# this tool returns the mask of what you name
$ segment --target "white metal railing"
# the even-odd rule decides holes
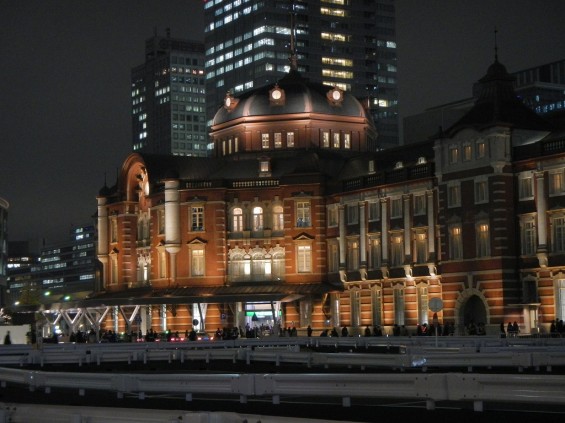
[[[425,400],[428,409],[434,409],[436,401],[472,401],[476,411],[483,411],[483,402],[511,402],[543,404],[565,404],[565,376],[559,375],[475,374],[459,373],[410,374],[404,373],[380,374],[253,374],[139,374],[83,373],[78,378],[75,373],[63,372],[47,372],[0,368],[0,381],[2,388],[11,383],[27,385],[31,391],[42,389],[49,393],[52,388],[66,388],[75,389],[83,396],[86,390],[103,390],[117,393],[120,399],[125,393],[136,394],[142,400],[147,393],[158,394],[164,393],[182,395],[189,402],[194,394],[219,394],[239,396],[240,402],[245,403],[249,397],[271,397],[274,404],[279,404],[282,396],[305,396],[311,398],[336,397],[342,399],[343,406],[351,406],[351,398],[393,398]]]

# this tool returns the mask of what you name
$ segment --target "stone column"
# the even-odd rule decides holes
[[[537,213],[537,239],[538,237],[537,254],[540,267],[547,267],[547,239],[548,235],[547,218],[547,199],[545,194],[544,171],[539,171],[535,173],[536,188],[535,191],[535,201]]]
[[[173,284],[176,280],[176,255],[180,250],[181,243],[180,218],[180,207],[179,180],[165,180],[165,248],[170,256],[170,280]]]

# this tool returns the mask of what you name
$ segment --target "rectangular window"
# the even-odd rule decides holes
[[[468,144],[463,146],[463,161],[470,161],[472,158],[472,149],[471,145]]]
[[[520,200],[526,200],[533,199],[533,178],[531,177],[524,177],[519,179],[519,196]]]
[[[402,216],[402,199],[401,197],[391,198],[391,218],[401,218]]]
[[[191,231],[204,231],[204,208],[201,206],[195,206],[191,207]]]
[[[159,277],[161,278],[165,278],[166,276],[166,252],[161,250],[158,254],[159,260]]]
[[[378,269],[381,265],[381,245],[380,238],[375,237],[370,239],[369,244],[369,267],[372,269]]]
[[[340,133],[335,133],[334,131],[333,136],[333,147],[336,148],[340,148]]]
[[[414,205],[414,214],[415,216],[420,215],[424,215],[426,212],[426,198],[425,194],[418,194],[413,196]]]
[[[451,226],[449,232],[449,249],[450,259],[452,260],[463,259],[463,249],[461,227],[459,226]]]
[[[371,221],[375,221],[379,220],[380,216],[380,211],[379,202],[377,201],[369,201],[368,206],[368,220]]]
[[[327,148],[331,147],[330,146],[330,135],[328,131],[323,131],[322,134],[322,147]]]
[[[563,217],[553,218],[553,252],[565,252],[565,218]]]
[[[549,193],[552,195],[558,195],[563,193],[564,189],[563,171],[558,171],[560,172],[554,172],[550,173],[549,178]]]
[[[347,224],[349,225],[358,223],[358,206],[355,204],[350,204],[346,206],[347,214]]]
[[[478,141],[476,145],[476,158],[479,159],[484,158],[486,154],[486,145],[484,141]]]
[[[403,265],[404,260],[403,247],[403,235],[391,235],[391,266],[399,266]]]
[[[204,249],[191,249],[191,276],[204,276],[205,272],[204,273],[205,264]]]
[[[118,223],[116,218],[112,218],[111,221],[111,236],[110,234],[111,241],[112,243],[116,243],[118,240]]]
[[[339,255],[338,244],[336,243],[329,243],[328,246],[328,272],[330,273],[334,273],[338,272],[339,268]]]
[[[297,216],[296,227],[311,227],[311,218],[310,201],[298,201],[296,204],[296,212]]]
[[[461,198],[460,185],[449,185],[448,188],[448,207],[459,207],[461,204]]]
[[[273,209],[273,230],[276,231],[282,231],[284,228],[284,220],[283,207],[279,205],[280,206],[274,206]]]
[[[450,164],[454,164],[458,163],[459,159],[459,151],[457,147],[450,147],[449,150],[449,162]]]
[[[428,258],[427,240],[426,233],[417,233],[415,236],[415,248],[416,258],[415,262],[419,264],[426,263]]]
[[[286,134],[287,146],[287,147],[291,148],[294,147],[294,141],[295,139],[294,132],[289,132]]]
[[[307,273],[311,272],[311,245],[297,245],[297,267],[298,273]]]
[[[523,221],[521,227],[521,255],[533,255],[535,252],[535,228],[533,220]]]
[[[350,149],[351,147],[351,134],[349,133],[344,133],[344,148],[346,149]]]
[[[348,271],[353,271],[359,269],[359,243],[356,241],[348,242],[347,255],[347,267]]]
[[[475,181],[475,202],[476,204],[489,202],[488,201],[488,190],[487,181],[483,180],[479,181]]]
[[[262,133],[262,148],[264,149],[268,149],[270,148],[270,144],[269,133]]]
[[[282,133],[275,133],[274,136],[274,144],[275,148],[282,148]]]
[[[328,227],[334,227],[338,225],[339,217],[339,210],[338,205],[334,204],[328,206]]]
[[[489,229],[489,225],[485,223],[477,225],[477,257],[488,257],[490,254],[490,242]]]

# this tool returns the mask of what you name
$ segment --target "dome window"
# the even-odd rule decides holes
[[[285,104],[285,91],[276,84],[274,88],[272,88],[269,92],[270,105],[273,106],[281,106]]]
[[[344,96],[343,94],[343,90],[340,89],[336,87],[333,87],[332,89],[328,91],[326,95],[328,100],[331,104],[335,106],[340,105],[343,101]]]

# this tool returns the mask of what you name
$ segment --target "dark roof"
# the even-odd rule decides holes
[[[485,76],[479,80],[477,84],[478,96],[474,106],[458,121],[445,132],[451,136],[456,132],[467,127],[473,127],[477,129],[481,129],[497,125],[510,126],[515,128],[535,130],[551,130],[551,124],[522,103],[515,93],[513,85],[515,78],[508,73],[504,65],[496,61],[489,67]]]
[[[328,292],[338,290],[342,288],[325,283],[313,284],[262,284],[236,284],[229,286],[217,286],[205,287],[201,286],[179,287],[163,289],[154,289],[150,287],[131,289],[114,293],[105,293],[95,294],[79,302],[78,307],[90,307],[120,305],[174,304],[182,304],[203,302],[208,303],[215,303],[245,301],[251,300],[256,301],[292,301],[305,296],[320,296]]]
[[[216,125],[242,117],[253,116],[263,116],[287,114],[314,113],[337,116],[345,116],[364,117],[373,125],[372,119],[358,100],[348,92],[344,92],[344,98],[342,103],[338,105],[331,105],[326,96],[333,87],[318,83],[314,83],[304,78],[297,71],[292,71],[278,81],[277,85],[285,91],[285,101],[283,105],[270,105],[269,91],[274,88],[275,84],[264,86],[236,96],[238,103],[234,109],[229,111],[222,106],[218,110],[212,123]]]

